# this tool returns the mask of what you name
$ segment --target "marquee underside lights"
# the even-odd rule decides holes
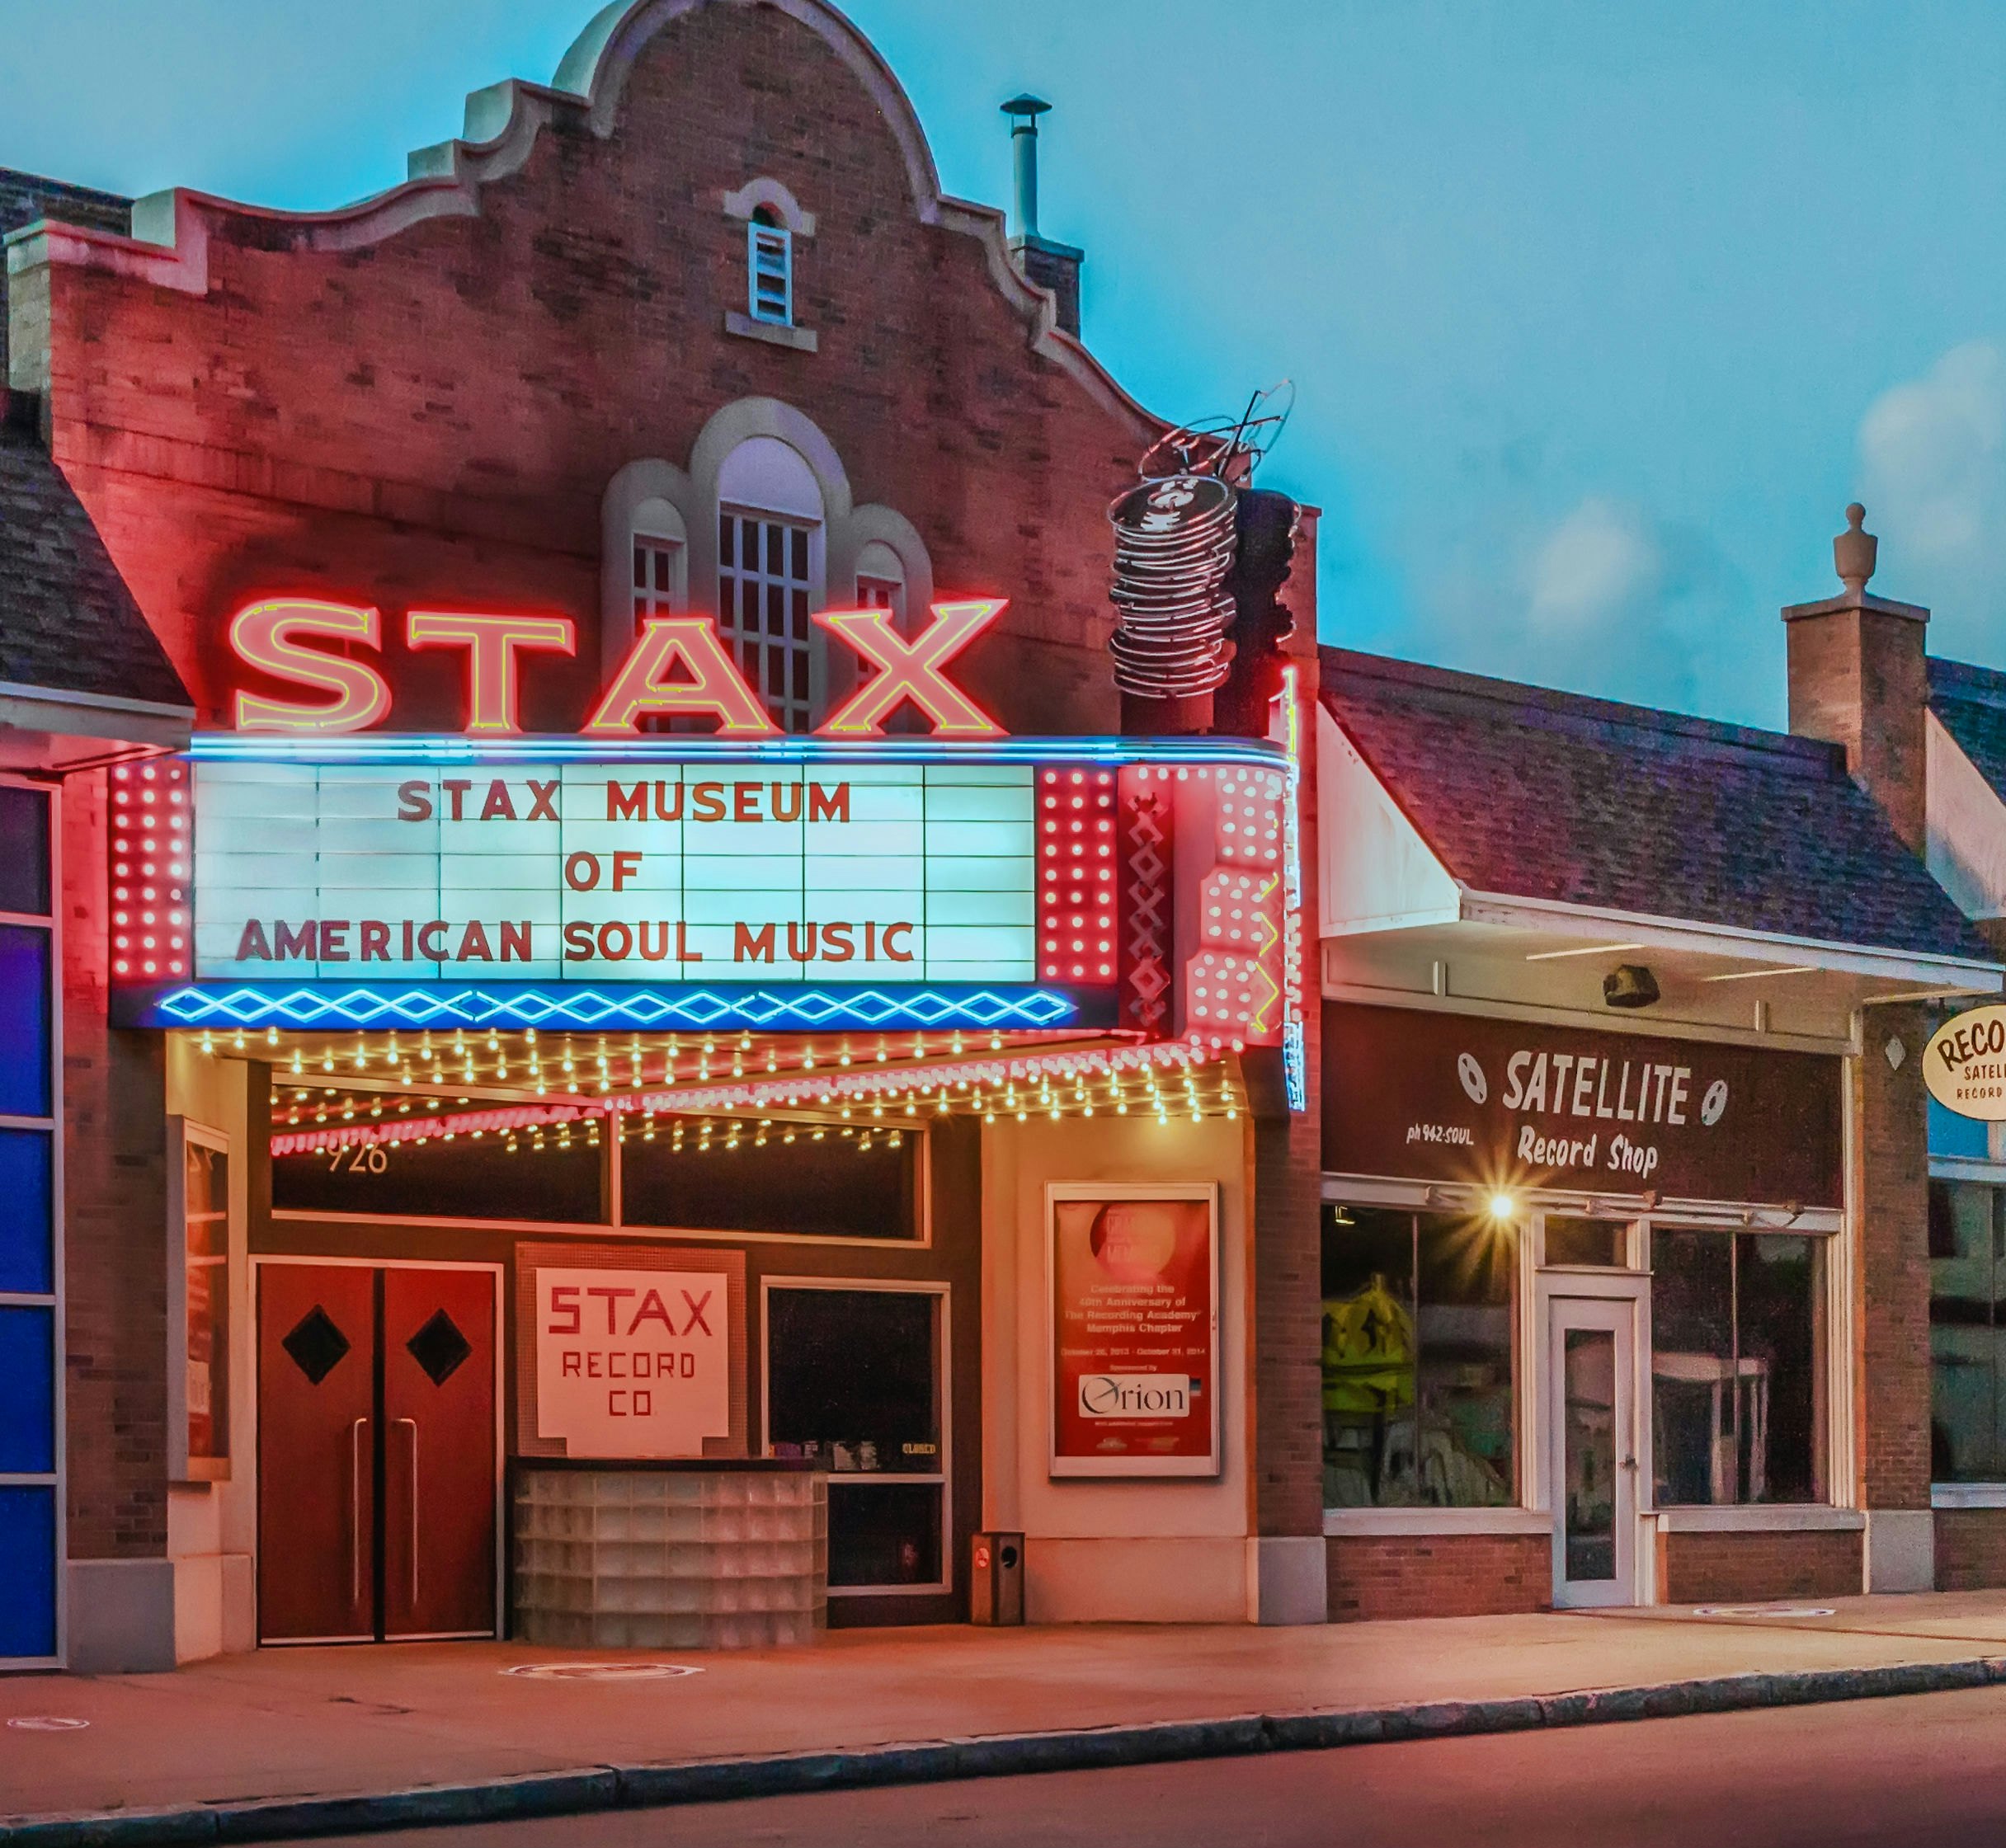
[[[826,1046],[822,1070],[719,1084],[687,1084],[599,1097],[553,1097],[493,1106],[469,1098],[356,1088],[358,1082],[301,1059],[277,1067],[274,1155],[407,1144],[581,1124],[592,1138],[608,1120],[619,1140],[635,1134],[653,1140],[657,1121],[680,1125],[718,1115],[725,1149],[738,1146],[738,1124],[756,1117],[763,1128],[779,1118],[893,1131],[952,1115],[988,1121],[1134,1116],[1162,1123],[1238,1117],[1246,1103],[1234,1065],[1192,1043],[1066,1047],[1044,1051],[1023,1047],[911,1065],[836,1063]],[[582,1048],[563,1056],[583,1075],[592,1069],[593,1056]],[[618,1046],[598,1057],[618,1074],[626,1056]],[[700,1148],[709,1148],[712,1126],[702,1121]],[[556,1046],[543,1047],[555,1075]],[[450,1066],[451,1050],[438,1049]]]

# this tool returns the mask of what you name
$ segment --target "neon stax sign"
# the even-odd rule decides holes
[[[382,613],[375,608],[284,596],[252,603],[228,624],[228,642],[239,663],[296,689],[323,696],[316,703],[239,689],[233,697],[232,720],[238,731],[332,735],[374,727],[391,712],[392,689],[378,665],[351,651],[383,647]],[[935,603],[929,627],[910,642],[898,632],[890,610],[817,611],[813,622],[854,651],[867,677],[817,731],[836,738],[881,735],[886,718],[908,703],[926,715],[937,737],[995,737],[1003,729],[945,676],[944,667],[1005,608],[1003,599]],[[648,618],[582,731],[586,736],[632,735],[643,717],[712,719],[719,736],[750,738],[778,736],[780,731],[705,616]],[[519,736],[518,694],[523,655],[577,653],[576,623],[567,616],[410,609],[403,633],[407,648],[464,650],[468,692],[465,729],[472,736]]]

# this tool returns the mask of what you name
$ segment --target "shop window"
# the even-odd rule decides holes
[[[1822,1428],[1824,1340],[1822,1240],[1800,1235],[1655,1229],[1651,1239],[1652,1408],[1656,1502],[1664,1507],[1817,1502],[1823,1498]]]
[[[58,1472],[64,1441],[58,1417],[57,1380],[64,1360],[55,1295],[64,1263],[56,1201],[59,1176],[52,1085],[59,1051],[53,994],[56,950],[51,854],[54,797],[26,784],[0,782],[0,1117],[14,1119],[0,1130],[0,1663],[48,1662],[58,1654]]]
[[[49,806],[47,797],[39,791],[19,785],[0,784],[0,912],[39,918],[49,913]]]
[[[447,1133],[452,1117],[441,1117],[439,1136],[425,1140],[285,1154],[271,1162],[274,1209],[302,1212],[553,1223],[604,1224],[603,1175],[605,1159],[598,1122],[549,1124],[511,1132]]]
[[[708,1119],[663,1117],[627,1126],[621,1147],[622,1219],[626,1225],[677,1230],[910,1240],[919,1236],[919,1183],[922,1139],[916,1135],[793,1122],[711,1124]]]
[[[898,1286],[865,1288],[774,1282],[766,1293],[766,1423],[769,1454],[812,1460],[830,1469],[829,1581],[832,1591],[944,1588],[946,1460],[943,1427],[942,1292]]]
[[[2006,1389],[2006,1190],[1983,1184],[1933,1181],[1929,1188],[1928,1234],[1931,1263],[1932,1478],[1940,1483],[2006,1481],[2006,1418],[2002,1418],[2001,1394]]]
[[[1331,1206],[1325,1210],[1321,1253],[1324,1486],[1326,1507],[1500,1507],[1515,1501],[1514,1325],[1516,1233],[1489,1220],[1360,1206]]]
[[[752,320],[769,325],[787,327],[793,325],[793,237],[772,207],[762,206],[755,209],[746,228],[748,281],[747,313]]]
[[[1622,1267],[1627,1264],[1628,1226],[1622,1221],[1550,1215],[1544,1216],[1542,1225],[1542,1263],[1548,1267]]]

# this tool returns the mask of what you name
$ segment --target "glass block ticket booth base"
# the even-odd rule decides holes
[[[699,1465],[586,1470],[535,1465],[520,1468],[515,1489],[515,1606],[517,1635],[525,1642],[566,1647],[751,1648],[812,1642],[826,1625],[828,1479],[815,1470],[783,1465],[723,1469]]]

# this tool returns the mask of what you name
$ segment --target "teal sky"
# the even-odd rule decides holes
[[[1326,508],[1321,586],[1325,639],[1760,724],[1782,721],[1781,604],[1835,590],[1828,541],[1856,495],[1883,543],[1877,591],[1933,606],[1935,651],[2006,666],[2006,6],[1941,0],[1895,6],[1799,0],[853,0],[850,10],[912,93],[949,191],[1000,204],[1009,184],[1001,99],[1028,87],[1052,100],[1043,146],[1043,230],[1086,247],[1085,335],[1115,374],[1153,409],[1182,418],[1228,408],[1258,384],[1293,378],[1298,409],[1264,478]],[[329,207],[401,180],[406,150],[455,133],[464,92],[509,75],[547,81],[594,0],[346,0],[339,7],[233,0],[0,0],[0,162],[134,194],[177,183],[286,208]]]

